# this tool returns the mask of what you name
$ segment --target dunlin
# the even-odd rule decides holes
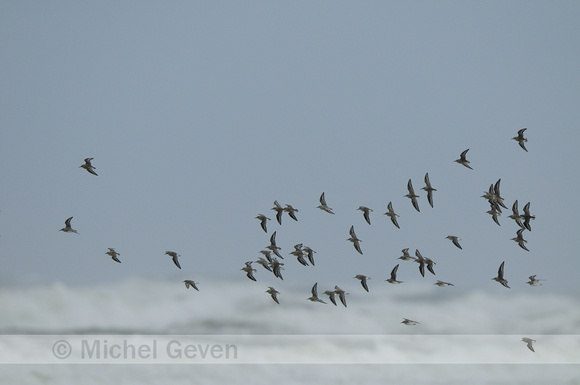
[[[84,159],[85,163],[82,165],[78,167],[86,170],[90,173],[96,176],[98,176],[96,172],[94,171],[96,168],[92,166],[91,161],[94,158],[86,158]]]
[[[181,268],[178,259],[178,257],[181,255],[173,251],[166,251],[165,254],[171,256],[174,263],[180,270]]]
[[[104,254],[106,254],[110,256],[115,261],[119,263],[121,263],[121,262],[118,258],[118,257],[120,254],[113,249],[115,248],[108,248],[109,251]]]
[[[371,278],[364,275],[359,274],[354,277],[354,278],[359,279],[361,282],[362,287],[368,292],[369,292],[368,286],[367,284],[367,280]]]
[[[383,214],[389,216],[393,224],[398,228],[400,228],[396,218],[400,216],[394,212],[392,205],[392,202],[389,202],[387,206],[388,211],[385,213]]]
[[[437,191],[436,189],[432,187],[430,182],[428,173],[426,173],[424,179],[426,186],[421,189],[424,190],[427,192],[427,198],[429,203],[432,208],[433,206],[433,191]]]
[[[460,154],[460,158],[454,161],[456,162],[472,170],[473,170],[471,166],[469,166],[469,162],[470,163],[466,158],[466,153],[470,150],[468,149],[467,149]]]
[[[527,142],[527,138],[524,137],[524,133],[527,128],[523,128],[523,129],[518,130],[517,134],[519,134],[517,136],[512,138],[512,139],[517,141],[521,148],[528,152],[528,151],[526,148],[524,143]]]
[[[325,197],[325,193],[323,192],[319,198],[320,204],[320,205],[316,207],[328,213],[333,214],[335,213],[333,211],[332,213],[332,208],[331,208],[326,204]]]

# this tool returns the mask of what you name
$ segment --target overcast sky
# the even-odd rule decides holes
[[[243,262],[257,259],[274,230],[285,261],[284,281],[352,282],[354,274],[368,274],[378,286],[400,261],[399,280],[432,284],[437,278],[460,286],[500,293],[505,289],[491,280],[503,260],[512,290],[535,290],[524,284],[530,274],[547,279],[541,289],[580,292],[576,274],[580,271],[578,210],[580,121],[580,3],[574,1],[284,2],[134,1],[112,2],[2,2],[0,6],[0,105],[0,285],[60,281],[74,284],[104,282],[134,277],[205,280],[236,277],[243,280]],[[531,202],[532,232],[525,231],[528,253],[511,240],[518,228],[505,209],[498,227],[486,212],[490,208],[481,195],[500,178],[506,204]],[[396,260],[406,246],[436,261],[437,276],[420,277],[415,263]],[[316,249],[316,267],[302,267],[290,253],[297,242]],[[281,226],[274,221],[273,200],[298,208],[296,223],[285,214]],[[422,186],[427,171],[435,188],[434,208],[428,206]],[[419,196],[420,213],[415,211],[405,195],[410,177]],[[360,256],[346,239],[353,224],[364,254]],[[526,126],[528,153],[510,139]],[[400,216],[397,230],[384,214],[389,201]],[[452,162],[467,148],[473,171]],[[321,192],[336,214],[332,216],[316,208]],[[85,157],[92,157],[98,177],[79,168]],[[167,249],[181,253],[181,272],[164,253]],[[255,277],[267,286],[276,281],[259,266]],[[117,264],[104,254],[109,246],[116,248],[123,263]],[[59,232],[70,215],[78,235]],[[364,221],[358,205],[373,208],[370,227]],[[268,234],[263,232],[255,215],[268,214]],[[459,235],[464,250],[453,246],[446,235]]]

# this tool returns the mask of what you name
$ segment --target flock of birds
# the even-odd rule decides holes
[[[251,281],[255,281],[253,263],[257,263],[270,272],[278,279],[283,280],[282,272],[284,264],[281,249],[276,242],[276,230],[271,234],[269,245],[265,246],[260,252],[263,256],[254,261],[247,261],[241,269]],[[530,222],[536,218],[530,212],[530,201],[523,207],[523,214],[519,214],[518,203],[517,199],[512,206],[512,214],[508,217],[514,220],[519,227],[513,240],[524,250],[529,251],[525,244],[527,242],[523,236],[523,231],[531,231]],[[498,218],[502,213],[502,208],[507,210],[500,192],[500,179],[495,184],[491,184],[488,190],[482,196],[491,205],[488,213],[496,224],[500,225]],[[425,277],[425,267],[432,275],[436,275],[433,267],[437,264],[429,258],[423,257],[417,248],[413,256],[409,255],[409,248],[404,248],[399,260],[416,262],[421,276]],[[304,266],[315,265],[314,255],[317,251],[299,242],[289,254],[296,256],[297,261]],[[276,220],[281,226],[283,214],[287,213],[292,220],[298,221],[296,214],[299,210],[289,204],[281,205],[276,200],[271,210],[275,211]],[[326,290],[323,293],[333,305],[337,306],[336,296],[343,306],[347,307],[346,297],[348,293],[335,284],[334,289]],[[420,213],[418,200],[419,196],[415,192],[410,178],[407,184],[408,193],[404,196],[409,198],[413,207]],[[424,177],[425,186],[420,188],[426,192],[429,205],[433,207],[433,194],[436,190],[431,184],[428,173]],[[352,243],[355,250],[362,255],[361,240],[357,237],[353,224],[350,228],[348,241]],[[395,227],[400,228],[397,219],[399,215],[394,211],[392,202],[388,202],[385,214],[389,218]],[[510,289],[504,274],[505,260],[499,267],[497,276],[491,279]],[[307,300],[323,304],[328,304],[318,296],[318,285],[316,281],[310,290],[311,295]],[[333,209],[327,204],[324,191],[319,198],[320,205],[316,207],[329,214],[334,214]],[[526,128],[522,128],[513,139],[518,142],[519,146],[527,152],[525,145],[528,139],[523,136]],[[94,158],[86,158],[80,167],[93,175],[98,176],[91,162]],[[390,272],[390,277],[385,281],[391,284],[400,284],[404,282],[397,280],[398,263]],[[467,158],[468,149],[461,153],[459,158],[455,162],[473,170]],[[362,212],[364,220],[370,225],[371,221],[370,214],[373,210],[365,206],[359,206],[357,210]],[[263,214],[259,214],[255,217],[260,221],[260,225],[263,231],[268,233],[267,222],[272,219]],[[358,274],[353,277],[358,280],[365,291],[369,292],[367,281],[371,278],[362,274]],[[121,263],[120,254],[113,248],[109,248],[105,254],[110,256],[116,263]],[[271,286],[266,291],[276,304],[281,304],[277,296],[281,293]],[[166,251],[166,255],[170,256],[175,266],[181,269],[179,261],[180,254],[173,251]],[[60,231],[79,234],[71,225],[72,216],[65,220],[65,227]],[[459,236],[454,235],[446,236],[457,248],[462,249]],[[533,274],[526,283],[532,286],[541,286],[540,280]],[[198,291],[197,283],[192,280],[184,280],[185,288],[192,288]],[[534,351],[532,343],[536,341],[526,337],[522,339],[530,350]],[[451,283],[438,280],[434,284],[440,287],[455,286]],[[404,318],[402,324],[412,326],[420,323],[410,319]]]

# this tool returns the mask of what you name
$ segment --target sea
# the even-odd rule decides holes
[[[493,282],[489,291],[473,290],[465,291],[455,287],[389,285],[385,283],[371,285],[368,294],[356,280],[340,285],[347,293],[347,306],[331,304],[323,291],[335,289],[332,283],[318,283],[318,294],[327,304],[308,301],[312,284],[263,283],[250,281],[245,279],[220,280],[198,283],[199,291],[186,288],[182,281],[133,278],[115,282],[75,285],[57,282],[23,286],[0,287],[0,384],[273,384],[580,384],[580,299],[575,294],[547,292],[544,287],[531,287],[527,290],[511,291]],[[279,292],[277,305],[266,291],[273,284]],[[533,353],[523,341],[524,337],[533,339]],[[417,321],[416,326],[402,323],[405,318]]]

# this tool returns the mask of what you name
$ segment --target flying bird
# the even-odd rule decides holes
[[[317,283],[315,283],[312,288],[311,291],[312,296],[307,299],[313,302],[317,302],[325,304],[327,303],[325,302],[320,299],[319,298],[317,292]]]
[[[419,270],[421,275],[424,277],[425,271],[425,266],[426,260],[420,253],[418,249],[416,249],[415,254],[417,258],[415,260],[419,265]]]
[[[436,285],[440,287],[445,287],[454,286],[453,284],[446,282],[438,280],[434,285]]]
[[[532,231],[531,230],[530,220],[534,220],[535,218],[535,216],[530,214],[530,202],[528,202],[524,207],[523,209],[524,213],[522,216],[524,220],[524,226],[528,231]]]
[[[362,242],[361,240],[357,238],[357,237],[354,230],[354,226],[351,226],[350,231],[350,238],[347,239],[347,240],[352,242],[354,247],[361,255],[363,254],[360,247],[360,242]]]
[[[361,282],[362,287],[368,292],[369,292],[368,286],[367,284],[367,280],[371,278],[364,275],[359,274],[354,277],[355,279],[359,279]]]
[[[91,161],[95,158],[86,158],[84,159],[85,163],[82,165],[78,167],[86,170],[90,173],[96,176],[98,176],[98,174],[94,171],[96,168],[92,166]]]
[[[263,258],[260,258],[255,262],[261,265],[267,270],[271,272],[273,272],[272,271],[269,265],[270,261],[267,260]]]
[[[335,299],[335,295],[336,293],[337,292],[328,290],[323,293],[329,296],[329,299],[333,305],[337,306],[336,300]]]
[[[335,292],[339,297],[340,300],[344,307],[347,307],[346,299],[346,295],[350,293],[347,293],[343,290],[341,289],[337,286],[335,286]]]
[[[527,251],[529,251],[529,250],[525,245],[526,242],[527,244],[527,240],[524,239],[522,234],[524,230],[525,229],[520,229],[515,233],[517,234],[516,237],[512,238],[511,240],[515,241],[521,248]]]
[[[359,210],[363,212],[363,216],[365,220],[369,225],[371,224],[370,217],[370,212],[374,211],[373,210],[365,206],[359,206],[357,210]]]
[[[409,193],[404,196],[407,197],[412,200],[411,201],[414,208],[419,212],[421,212],[420,211],[416,197],[417,199],[419,196],[415,194],[412,184],[411,179],[409,179],[407,186],[408,192]]]
[[[506,209],[507,209],[507,207],[503,202],[504,198],[501,197],[500,188],[501,178],[494,184],[493,189],[493,196],[492,200],[500,206]]]
[[[504,280],[504,266],[505,262],[506,261],[502,262],[498,270],[498,276],[491,279],[498,282],[507,288],[511,288],[508,286],[508,282],[505,278]]]
[[[265,248],[271,251],[277,256],[282,259],[284,259],[278,251],[282,249],[276,245],[276,232],[277,231],[273,232],[270,238],[270,245]]]
[[[173,251],[166,251],[165,254],[171,256],[174,263],[180,270],[181,268],[178,259],[178,257],[181,255]]]
[[[437,264],[429,258],[424,258],[424,261],[427,267],[428,271],[435,275],[435,273],[433,267],[433,266]]]
[[[115,261],[119,263],[121,263],[121,262],[118,258],[118,257],[120,254],[113,249],[115,248],[108,248],[109,251],[104,254],[106,254],[110,256]]]
[[[320,204],[320,205],[316,207],[326,212],[331,214],[335,214],[336,213],[332,212],[332,208],[331,208],[326,204],[325,197],[325,193],[323,192],[319,198]]]
[[[408,326],[412,326],[420,324],[419,322],[412,320],[404,318],[402,322],[400,322]]]
[[[528,350],[529,348],[532,352],[536,352],[535,351],[532,345],[533,342],[535,342],[537,341],[529,338],[525,337],[520,340],[524,342],[527,344]]]
[[[287,204],[286,204],[283,210],[283,211],[287,212],[290,217],[296,221],[297,221],[297,219],[295,215],[295,213],[299,211],[299,210],[292,207],[291,205]]]
[[[527,128],[523,128],[523,129],[518,130],[517,134],[519,134],[511,139],[516,140],[521,148],[528,152],[528,151],[526,148],[524,143],[527,142],[527,138],[524,137],[524,133]]]
[[[315,266],[314,260],[314,256],[313,254],[317,252],[307,246],[304,246],[302,249],[303,252],[306,253],[307,257],[309,261],[312,266]]]
[[[426,186],[421,189],[424,190],[427,192],[427,198],[429,203],[432,208],[433,206],[433,191],[437,191],[436,189],[432,187],[430,182],[428,173],[426,173],[424,179]]]
[[[272,262],[271,261],[270,266],[275,277],[279,278],[279,279],[283,280],[282,273],[281,275],[281,270],[283,270],[283,267],[284,263],[279,262],[275,257]]]
[[[305,266],[309,266],[305,259],[304,260],[305,255],[304,251],[302,249],[302,245],[301,243],[294,246],[295,250],[294,251],[289,254],[291,254],[297,257],[298,262]]]
[[[461,244],[460,246],[459,242],[461,239],[456,236],[450,235],[445,238],[451,240],[454,245],[460,249],[462,249]]]
[[[394,211],[392,207],[392,202],[389,202],[387,206],[388,211],[385,213],[383,214],[389,216],[393,224],[398,228],[400,228],[399,226],[396,218],[399,217]]]
[[[524,218],[523,216],[519,214],[518,204],[518,200],[516,200],[512,206],[512,215],[508,216],[508,217],[512,219],[517,223],[520,228],[524,229],[525,227],[522,221]]]
[[[250,279],[254,281],[256,281],[255,277],[253,276],[253,272],[257,271],[255,270],[257,269],[252,268],[251,263],[252,265],[252,261],[247,261],[249,262],[245,262],[245,267],[239,270],[246,272],[246,276]]]
[[[261,250],[260,253],[263,254],[268,262],[272,262],[272,258],[271,256],[272,252],[269,250]]]
[[[392,270],[390,274],[390,278],[386,280],[388,282],[392,284],[400,284],[404,282],[402,281],[398,281],[396,278],[397,271],[399,267],[399,264],[397,264]]]
[[[281,225],[282,219],[282,214],[284,210],[284,208],[279,204],[277,200],[275,201],[274,202],[274,207],[270,210],[274,210],[276,213],[276,218],[279,224]]]
[[[415,258],[411,256],[410,256],[408,252],[409,248],[406,248],[402,250],[403,255],[398,258],[404,261],[410,261],[415,260]]]
[[[60,230],[60,231],[74,233],[78,234],[78,232],[71,227],[71,221],[73,218],[74,217],[69,217],[69,218],[65,220],[65,227],[61,229]]]
[[[191,287],[197,291],[199,291],[199,290],[196,285],[198,283],[191,280],[184,280],[185,286],[188,290]]]
[[[266,293],[270,294],[273,300],[278,304],[279,304],[279,302],[276,295],[280,293],[275,289],[272,287],[268,287],[268,291],[267,289]]]
[[[531,275],[533,276],[529,276],[529,280],[531,281],[525,282],[531,286],[542,286],[542,284],[538,281],[543,281],[543,279],[535,279],[536,275]]]
[[[501,215],[501,211],[498,211],[492,204],[491,207],[486,213],[487,213],[492,216],[493,221],[498,225],[501,226],[497,217]]]
[[[262,222],[260,224],[263,230],[267,233],[267,221],[271,219],[262,214],[257,215],[259,216],[254,217]]]
[[[460,158],[454,161],[456,162],[472,170],[473,170],[471,166],[469,166],[469,162],[470,163],[466,158],[466,153],[470,150],[468,149],[467,149],[460,154]]]

